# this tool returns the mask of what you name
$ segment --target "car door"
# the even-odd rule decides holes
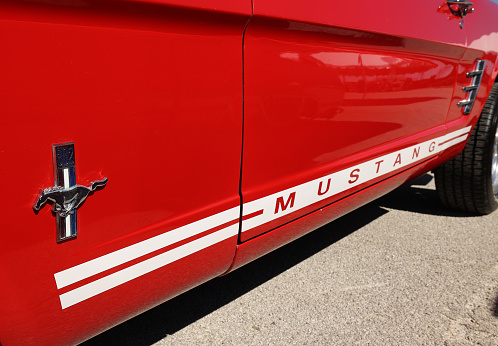
[[[0,129],[0,154],[3,197],[1,210],[0,255],[1,291],[0,314],[0,340],[2,344],[75,344],[227,270],[235,254],[240,210],[239,185],[242,135],[242,34],[251,11],[250,1],[146,1],[63,1],[9,1],[0,3],[0,41],[4,52],[0,59],[2,125]],[[70,210],[64,220],[75,218],[78,233],[64,232],[61,238],[57,223],[62,213],[51,211],[52,205],[32,207],[39,197],[40,189],[54,188],[54,162],[58,171],[60,155],[71,182],[87,188],[94,181],[108,180],[106,186],[92,192],[77,211]]]
[[[240,241],[245,241],[309,213],[386,178],[436,154],[429,140],[446,133],[445,123],[451,103],[460,60],[465,52],[466,41],[465,32],[459,25],[460,18],[453,16],[445,1],[428,0],[412,4],[393,0],[381,2],[362,1],[338,3],[324,0],[267,2],[254,0],[254,13],[244,38],[244,146],[241,188],[243,203],[243,218]],[[427,143],[426,153],[421,156],[416,147],[413,153],[398,155],[397,151],[421,143]],[[370,169],[358,166],[370,161]],[[456,107],[451,110],[460,116],[461,111]]]

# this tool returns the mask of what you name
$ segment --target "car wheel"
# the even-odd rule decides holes
[[[442,165],[435,170],[435,179],[437,192],[442,203],[448,207],[458,210],[479,214],[489,214],[498,207],[498,131],[497,127],[498,121],[498,84],[495,84],[490,93],[477,124],[474,128],[464,149],[458,156]]]

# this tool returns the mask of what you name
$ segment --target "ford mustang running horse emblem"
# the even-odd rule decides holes
[[[106,186],[108,179],[104,178],[101,180],[92,182],[89,187],[76,184],[75,157],[74,143],[53,144],[53,157],[55,181],[55,186],[41,190],[33,206],[34,211],[38,211],[49,201],[53,203],[53,210],[56,214],[58,242],[64,241],[73,238],[77,237],[77,210],[84,202],[89,195],[98,188]]]
[[[57,186],[45,189],[41,191],[39,196],[33,207],[37,211],[43,207],[48,200],[54,203],[53,210],[58,213],[62,217],[66,217],[71,214],[85,201],[89,194],[89,193],[94,191],[99,187],[104,187],[109,179],[105,178],[102,180],[92,182],[90,186],[86,187],[81,185],[77,185],[67,188],[67,189]]]

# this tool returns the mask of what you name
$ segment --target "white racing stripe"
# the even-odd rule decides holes
[[[122,264],[170,245],[239,218],[240,207],[236,207],[181,227],[116,251],[110,253],[73,267],[54,274],[57,288],[62,288]]]
[[[87,284],[61,295],[60,298],[62,309],[64,309],[120,285],[187,256],[199,251],[231,237],[237,235],[239,225],[236,224],[210,234],[198,239],[156,256],[136,264]]]
[[[442,151],[467,139],[471,126],[467,127],[432,140],[408,147],[348,168],[267,196],[244,204],[243,211],[243,216],[262,211],[261,215],[242,221],[242,232],[244,232],[274,220],[325,199],[377,178],[388,175],[399,169],[424,160],[437,154]]]
[[[246,231],[364,183],[389,174],[399,169],[434,156],[443,150],[466,140],[471,128],[470,126],[432,140],[387,154],[374,159],[302,184],[244,204],[243,212],[244,216],[256,213],[254,217],[249,218],[242,223],[242,231]],[[240,207],[238,206],[222,212],[110,253],[54,274],[57,288],[60,289],[173,244],[235,220],[239,219]],[[143,261],[90,282],[60,295],[61,307],[65,309],[108,290],[197,252],[238,234],[239,224],[236,223]]]
[[[441,145],[441,150],[444,150],[450,147],[460,143],[464,141],[468,138],[468,134],[465,134],[453,139],[449,140]]]

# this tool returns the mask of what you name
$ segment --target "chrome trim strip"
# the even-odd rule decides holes
[[[457,107],[465,107],[463,112],[464,116],[470,114],[474,104],[482,79],[482,75],[483,75],[486,62],[485,60],[478,60],[477,63],[476,70],[467,73],[466,76],[468,78],[473,78],[471,85],[463,87],[462,90],[465,92],[469,92],[468,98],[459,102]]]

